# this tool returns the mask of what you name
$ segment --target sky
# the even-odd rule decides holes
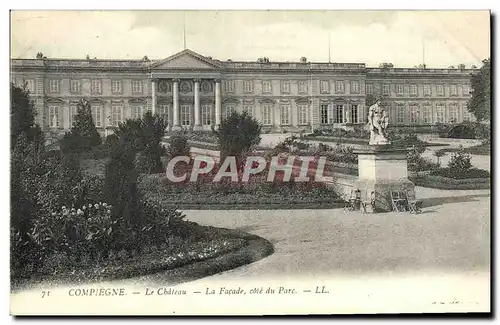
[[[490,57],[490,13],[486,11],[262,11],[206,11],[11,11],[11,58],[35,58],[37,52],[41,52],[49,58],[85,58],[87,54],[98,59],[140,59],[145,55],[154,60],[163,59],[184,49],[184,25],[186,38],[186,48],[205,56],[211,56],[215,59],[255,61],[260,57],[267,57],[272,61],[298,61],[303,56],[314,62],[339,62],[358,62],[377,67],[382,62],[393,63],[395,67],[411,67],[425,62],[427,66],[437,68],[460,64],[480,66],[482,60]]]

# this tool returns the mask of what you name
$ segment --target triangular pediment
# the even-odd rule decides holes
[[[212,60],[196,53],[190,50],[184,50],[165,59],[154,63],[151,65],[151,69],[211,69],[211,70],[219,68],[218,64]]]

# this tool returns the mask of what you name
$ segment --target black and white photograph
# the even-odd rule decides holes
[[[453,313],[491,313],[491,108],[491,11],[484,10],[10,10],[10,167],[10,315],[15,316],[112,315],[116,316],[349,315]]]

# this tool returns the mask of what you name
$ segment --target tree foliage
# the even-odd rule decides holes
[[[483,66],[476,72],[471,75],[471,80],[472,96],[469,101],[467,106],[469,111],[475,116],[478,121],[490,121],[491,111],[491,71],[490,58],[483,60]]]
[[[237,159],[242,157],[246,152],[250,150],[252,146],[260,144],[261,139],[260,135],[261,133],[262,125],[258,122],[246,112],[240,113],[234,111],[231,115],[221,121],[220,128],[217,130],[213,129],[213,132],[217,135],[221,153],[221,159],[228,156],[235,156]]]
[[[81,100],[78,104],[77,114],[75,117],[75,122],[70,133],[66,133],[61,143],[62,152],[79,152],[88,151],[93,147],[100,145],[102,141],[101,137],[93,121],[90,103],[86,100]]]

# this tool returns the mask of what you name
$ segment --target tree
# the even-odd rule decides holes
[[[212,129],[217,136],[220,147],[221,161],[226,157],[230,156],[234,156],[238,165],[242,162],[243,155],[255,145],[259,144],[261,139],[260,137],[262,125],[259,123],[246,112],[240,113],[234,112],[229,116],[222,120],[219,130]]]
[[[471,74],[471,80],[472,96],[469,101],[467,106],[469,111],[473,114],[479,122],[484,121],[490,121],[491,107],[491,71],[490,58],[483,60],[483,66],[479,70]]]
[[[66,134],[61,144],[63,151],[68,152],[75,152],[88,151],[93,147],[101,144],[102,141],[99,133],[94,123],[92,116],[90,103],[85,100],[81,100],[78,104],[77,114],[75,117],[75,123],[71,130],[71,132]]]
[[[434,151],[434,156],[437,157],[437,163],[440,167],[441,164],[440,162],[440,158],[446,155],[446,152],[445,151],[441,149],[442,150],[438,150]]]
[[[18,138],[18,136],[24,133],[28,138],[31,133],[33,127],[35,123],[35,118],[36,112],[32,101],[29,96],[29,91],[24,87],[18,87],[11,83],[11,144]]]

